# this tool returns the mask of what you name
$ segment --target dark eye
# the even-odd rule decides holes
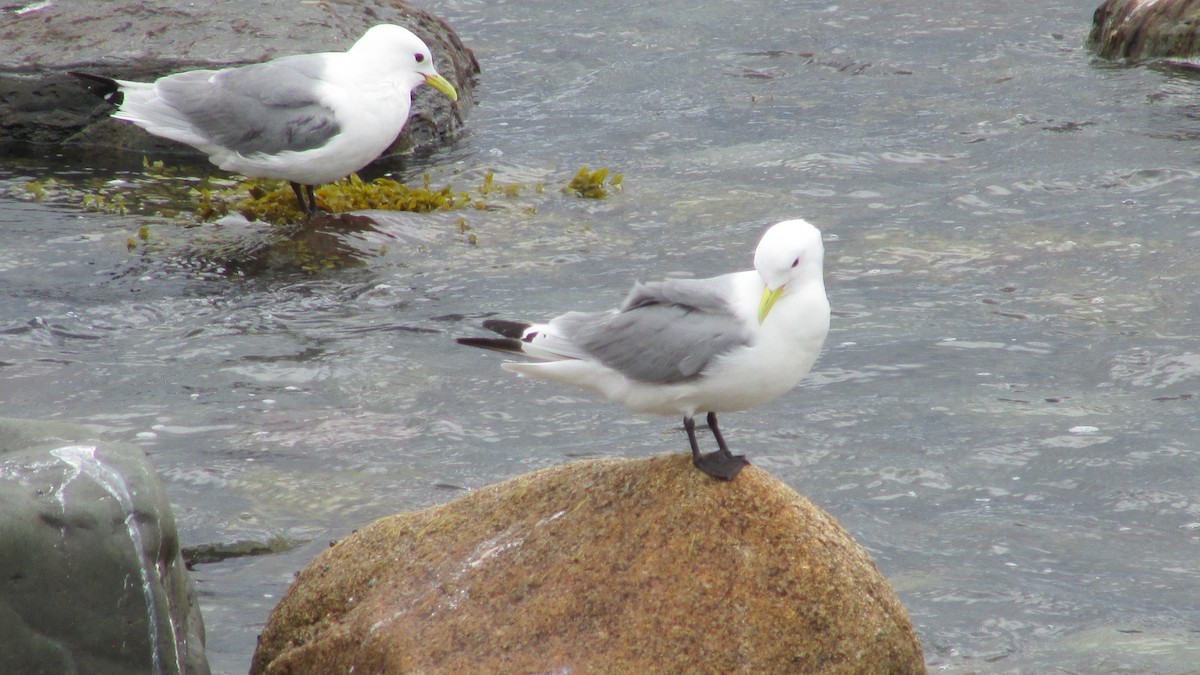
[[[414,56],[416,63],[420,63],[424,61],[426,57],[423,53],[416,53]]]
[[[793,268],[797,267],[800,261],[800,258],[796,258],[791,265],[792,269]]]

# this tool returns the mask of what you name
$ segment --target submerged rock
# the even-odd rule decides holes
[[[204,652],[204,630],[196,595],[181,557],[173,515],[162,486],[143,451],[133,446],[96,441],[86,429],[72,425],[0,419],[0,672],[39,674],[85,673],[92,674],[157,673],[206,675],[209,671]]]
[[[123,79],[149,80],[178,71],[246,64],[291,54],[345,50],[372,25],[390,22],[405,26],[421,36],[433,51],[436,67],[457,89],[461,99],[454,105],[428,86],[416,89],[410,121],[392,148],[392,152],[442,143],[459,129],[471,99],[471,78],[479,72],[478,62],[450,27],[438,17],[393,0],[363,0],[352,4],[271,0],[255,4],[251,13],[243,3],[184,3],[167,0],[72,0],[68,2],[30,2],[25,7],[6,7],[0,44],[0,140],[28,143],[119,148],[133,153],[201,157],[200,153],[185,145],[157,138],[129,124],[107,119],[113,108],[92,95],[66,72],[77,70]]]
[[[1200,49],[1200,0],[1105,0],[1094,13],[1093,24],[1088,43],[1098,56],[1111,59],[1138,60],[1193,57]]]
[[[731,483],[715,481],[692,468],[688,456],[674,455],[641,460],[593,460],[547,469],[484,488],[449,504],[381,519],[333,545],[309,564],[268,618],[250,673],[407,672],[589,672],[924,673],[922,650],[904,609],[863,549],[828,515],[763,470],[750,467]]]

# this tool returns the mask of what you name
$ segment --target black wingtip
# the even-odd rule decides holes
[[[91,93],[115,105],[121,105],[124,95],[120,90],[120,86],[114,79],[76,71],[69,71],[68,74],[80,80]]]
[[[531,327],[530,323],[496,319],[490,319],[482,322],[483,327],[507,338],[519,340],[524,336],[526,330]]]
[[[520,353],[522,344],[521,340],[510,338],[457,338],[456,342],[463,345],[480,348],[506,352],[511,352]]]

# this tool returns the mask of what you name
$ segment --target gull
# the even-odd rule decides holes
[[[484,321],[483,327],[503,336],[458,338],[459,344],[521,354],[538,361],[504,363],[502,367],[523,376],[559,381],[597,393],[635,412],[683,416],[694,466],[716,479],[733,480],[748,461],[730,451],[718,427],[716,413],[743,410],[767,403],[793,389],[810,370],[819,354],[829,328],[830,310],[823,282],[823,244],[819,230],[801,218],[776,223],[763,234],[754,255],[754,269],[703,279],[673,279],[650,283],[637,283],[618,309],[601,312],[568,312],[541,324],[495,319]],[[694,416],[703,411],[719,449],[702,455],[696,437]]]
[[[216,70],[196,70],[169,75],[148,83],[120,80],[72,71],[96,94],[119,106],[113,117],[133,123],[151,134],[196,147],[221,169],[251,177],[289,181],[303,211],[311,217],[317,213],[314,186],[338,180],[366,166],[390,146],[409,119],[412,89],[427,83],[455,102],[458,96],[453,86],[434,69],[430,50],[420,38],[400,25],[382,24],[371,28],[347,51],[286,56],[266,62]]]

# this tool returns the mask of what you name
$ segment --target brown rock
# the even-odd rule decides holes
[[[1196,54],[1200,45],[1200,0],[1107,0],[1094,12],[1093,27],[1087,41],[1090,47],[1102,58],[1132,60],[1183,58]]]
[[[691,468],[687,455],[673,455],[641,460],[593,460],[543,470],[479,490],[449,504],[381,519],[331,546],[303,571],[267,621],[250,673],[573,672],[924,673],[922,651],[905,611],[864,550],[826,513],[764,471],[750,466],[732,483],[716,481]]]

